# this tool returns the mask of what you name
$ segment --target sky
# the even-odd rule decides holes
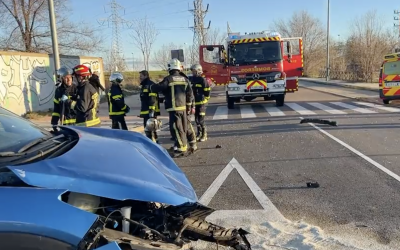
[[[328,0],[280,0],[203,0],[204,9],[209,3],[209,10],[203,22],[207,25],[211,20],[211,27],[226,31],[228,21],[232,32],[255,32],[270,29],[274,20],[284,19],[289,20],[293,13],[300,10],[306,10],[313,16],[321,20],[325,28],[327,24],[327,12]],[[118,4],[124,8],[119,10],[121,18],[130,21],[147,17],[154,23],[159,32],[153,51],[159,49],[162,45],[172,42],[181,45],[183,49],[186,44],[192,44],[193,32],[189,27],[193,26],[193,15],[189,11],[193,6],[193,0],[117,0]],[[368,11],[375,10],[383,19],[388,28],[393,28],[393,32],[397,32],[394,26],[394,10],[400,9],[400,2],[396,0],[330,0],[330,35],[339,39],[345,39],[349,34],[352,21],[356,18],[360,17]],[[112,37],[111,23],[104,22],[101,27],[99,21],[108,19],[111,14],[111,0],[71,0],[73,16],[74,21],[81,21],[103,30],[105,46],[111,49]],[[125,26],[120,29],[122,52],[129,67],[135,63],[140,63],[141,58],[140,51],[136,48],[130,35],[131,31]],[[104,57],[104,54],[94,56]]]

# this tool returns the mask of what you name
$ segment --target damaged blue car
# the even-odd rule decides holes
[[[189,181],[164,148],[154,143],[140,133],[110,129],[60,126],[58,132],[50,132],[0,107],[0,198],[2,202],[0,206],[0,249],[27,250],[87,250],[91,249],[112,250],[157,249],[190,249],[192,241],[200,240],[217,243],[238,250],[247,250],[252,248],[246,238],[247,232],[242,229],[228,229],[208,222],[204,219],[215,210],[199,203],[195,192]]]

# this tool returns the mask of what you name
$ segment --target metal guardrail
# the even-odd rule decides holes
[[[375,72],[372,73],[374,74],[364,74],[363,72],[351,71],[339,71],[331,70],[330,73],[330,79],[335,80],[342,80],[352,82],[373,82],[378,80],[379,76],[379,71]],[[327,72],[326,70],[320,70],[319,73],[319,77],[322,78],[326,78]]]

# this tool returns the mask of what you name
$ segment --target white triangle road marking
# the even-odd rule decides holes
[[[234,157],[221,172],[214,181],[205,192],[199,200],[203,205],[208,205],[219,189],[225,181],[234,168],[239,174],[251,191],[260,204],[263,208],[263,209],[268,211],[272,214],[273,213],[275,218],[284,219],[284,217],[262,190],[247,172]]]

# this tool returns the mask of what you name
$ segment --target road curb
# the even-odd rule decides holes
[[[344,84],[338,84],[327,82],[323,82],[314,80],[304,79],[300,78],[301,82],[302,81],[310,82],[323,85],[327,85],[339,87],[354,89],[361,90],[376,91],[378,92],[379,90],[377,89],[365,87],[360,86],[356,86]]]

